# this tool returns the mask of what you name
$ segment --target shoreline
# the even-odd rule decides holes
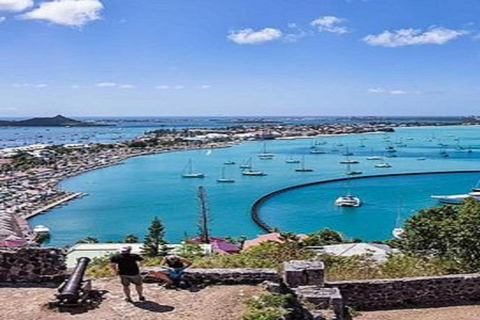
[[[176,152],[206,149],[226,148],[238,144],[246,142],[260,142],[262,138],[253,139],[245,137],[241,138],[232,135],[235,131],[230,132],[228,139],[220,140],[189,140],[192,134],[198,134],[202,129],[191,129],[192,131],[177,132],[173,131],[165,133],[148,132],[137,139],[118,144],[105,145],[101,144],[90,144],[82,145],[72,152],[86,155],[83,163],[77,164],[71,163],[71,156],[67,153],[62,155],[64,161],[68,161],[61,168],[57,169],[57,163],[45,168],[46,174],[36,173],[29,177],[24,172],[22,178],[29,182],[33,181],[31,188],[35,187],[37,193],[46,188],[50,193],[46,195],[46,200],[40,200],[21,202],[15,201],[13,206],[8,212],[12,217],[22,219],[26,221],[50,210],[61,204],[66,204],[75,199],[79,198],[81,192],[62,190],[57,186],[66,179],[86,173],[90,171],[101,169],[120,164],[125,160],[136,157]],[[332,126],[327,126],[324,130],[329,130],[333,127],[340,131],[333,133],[328,132],[320,133],[318,127],[313,129],[314,134],[303,133],[302,135],[294,135],[292,130],[305,128],[304,127],[286,128],[280,131],[285,135],[271,139],[276,140],[317,139],[324,137],[343,136],[387,133],[396,131],[383,124],[353,127],[349,125],[336,124]],[[136,147],[131,144],[138,143],[144,143],[151,140],[153,135],[161,143],[152,146]],[[401,126],[393,128],[420,128],[425,126],[418,125],[416,126]],[[63,145],[48,146],[52,151],[56,148],[67,148]],[[259,134],[264,135],[266,131],[276,128],[262,128]],[[252,133],[251,130],[259,128],[249,128],[244,131]],[[213,132],[226,129],[212,129]],[[463,124],[457,126],[473,126]],[[433,125],[427,127],[439,127]],[[0,208],[0,214],[4,208]],[[24,192],[29,192],[26,188]]]

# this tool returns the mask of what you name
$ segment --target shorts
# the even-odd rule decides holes
[[[123,286],[128,286],[131,284],[138,285],[136,286],[142,285],[142,277],[139,275],[120,275],[120,279]]]

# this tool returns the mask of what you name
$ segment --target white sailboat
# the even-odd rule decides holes
[[[228,178],[226,177],[225,172],[225,167],[222,167],[221,173],[221,177],[217,179],[217,182],[220,183],[234,183],[235,181],[234,179]]]
[[[257,170],[254,170],[250,158],[250,167],[242,171],[242,175],[247,176],[266,176],[267,174],[265,172]]]
[[[267,152],[266,143],[265,141],[263,145],[263,148],[262,152],[257,156],[262,160],[270,160],[274,158],[274,154],[272,153]]]
[[[347,179],[346,182],[348,184],[347,189],[347,194],[339,197],[335,200],[335,205],[339,207],[357,207],[361,206],[362,203],[360,198],[351,194],[350,187],[350,179]],[[346,174],[348,177],[349,167],[349,163],[347,166],[347,170]]]
[[[250,159],[244,161],[239,167],[241,168],[239,169],[251,169],[252,165],[252,158],[248,158]]]
[[[404,234],[404,230],[405,229],[401,228],[401,206],[400,206],[397,212],[396,224],[394,229],[392,231],[392,236],[396,239],[401,239],[403,234]]]
[[[288,158],[284,161],[288,164],[291,164],[300,163],[300,159],[299,161],[298,159],[291,157]]]
[[[186,170],[183,174],[182,177],[185,178],[203,178],[205,177],[204,173],[198,172],[194,172],[193,169],[193,163],[191,159],[189,159]]]
[[[391,164],[390,164],[386,162],[385,163],[385,158],[381,159],[383,160],[383,162],[375,164],[374,167],[377,168],[390,168],[392,167]]]
[[[303,156],[302,159],[302,164],[300,168],[296,168],[295,171],[298,172],[313,172],[314,170],[310,168],[306,168],[305,165],[305,156]]]

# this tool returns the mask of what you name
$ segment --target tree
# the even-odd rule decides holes
[[[146,234],[143,247],[143,254],[150,257],[154,257],[166,254],[166,242],[164,238],[165,234],[164,226],[159,218],[155,216],[151,223],[150,227],[149,225],[147,236]]]
[[[480,203],[472,199],[467,199],[462,205],[456,206],[444,206],[421,210],[405,222],[404,233],[398,243],[400,248],[407,253],[419,253],[423,255],[434,256],[457,263],[463,271],[477,271],[480,266],[480,227]]]
[[[80,244],[84,244],[91,243],[89,244],[95,243],[99,243],[99,242],[98,238],[90,236],[89,236],[85,237],[85,238],[78,241],[76,242]]]
[[[139,238],[135,235],[133,234],[127,234],[123,240],[124,243],[138,243],[140,242]]]
[[[206,244],[210,243],[210,236],[209,223],[211,222],[211,218],[209,210],[208,201],[206,191],[204,187],[200,186],[198,189],[198,194],[197,194],[199,202],[199,208],[198,225],[199,235],[201,242]]]
[[[309,234],[307,239],[303,240],[303,244],[307,246],[319,246],[337,244],[344,243],[345,241],[343,237],[339,232],[326,228],[318,231],[312,234]]]

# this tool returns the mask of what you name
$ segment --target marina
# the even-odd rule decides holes
[[[159,215],[166,226],[169,241],[178,241],[186,234],[196,234],[196,207],[195,189],[201,184],[208,191],[213,218],[212,228],[215,234],[256,236],[262,230],[252,221],[248,212],[256,199],[271,191],[306,182],[341,177],[343,165],[338,162],[344,157],[336,151],[321,155],[310,155],[310,141],[303,139],[291,140],[276,140],[269,142],[269,151],[278,156],[269,161],[257,161],[254,165],[255,170],[269,174],[259,179],[243,175],[242,169],[231,165],[227,178],[234,179],[236,183],[217,183],[218,173],[225,162],[248,163],[250,158],[255,158],[262,146],[263,142],[245,142],[230,148],[213,150],[208,156],[205,150],[195,150],[139,157],[127,160],[123,165],[87,173],[64,181],[59,185],[63,189],[87,193],[89,196],[31,219],[31,225],[44,224],[52,229],[51,243],[61,245],[70,243],[87,235],[95,236],[103,240],[119,239],[128,233],[142,233],[153,215]],[[302,199],[292,199],[287,203],[281,202],[282,208],[275,207],[277,214],[271,217],[271,207],[266,206],[262,215],[266,221],[284,230],[299,232],[313,231],[330,225],[352,237],[362,237],[366,239],[390,238],[397,213],[386,204],[391,200],[395,203],[397,195],[392,194],[392,199],[383,198],[380,204],[356,187],[357,179],[352,186],[352,191],[363,199],[363,206],[348,214],[334,209],[333,202],[346,188],[342,185],[336,185],[332,194],[321,190]],[[480,143],[476,135],[477,127],[445,127],[400,128],[394,133],[378,133],[361,135],[366,148],[349,148],[360,161],[371,155],[371,145],[378,146],[377,150],[384,149],[385,138],[393,140],[397,137],[411,137],[407,147],[400,148],[394,167],[388,169],[393,173],[432,171],[478,170]],[[449,158],[440,157],[437,152],[436,142],[427,142],[433,131],[438,137],[451,133],[470,142],[473,152],[469,153],[459,150],[452,150]],[[405,195],[408,211],[437,204],[430,196],[438,192],[425,189],[431,182],[424,183],[416,181],[419,191],[414,200]],[[435,190],[447,194],[460,193],[478,180],[478,175],[451,185],[448,179]],[[296,174],[284,160],[291,157],[297,158],[307,157],[308,166],[315,170],[307,175]],[[194,159],[196,170],[205,174],[205,179],[183,179],[179,178],[188,159]],[[327,194],[331,194],[327,200],[327,211],[339,216],[339,223],[329,224],[322,217],[325,211],[310,206],[319,202]],[[366,175],[379,174],[370,161],[354,165]],[[372,215],[376,217],[376,227],[364,229],[360,219]],[[359,135],[342,136],[342,144],[354,146],[358,144]],[[391,185],[398,187],[398,195],[411,192],[389,179]],[[324,137],[328,146],[338,142],[338,136]],[[294,210],[299,202],[304,209],[299,212]],[[107,227],[115,220],[116,230]],[[424,157],[426,161],[418,162],[418,157]],[[376,195],[375,189],[369,189],[369,193]],[[376,187],[384,189],[383,182]],[[291,220],[292,215],[298,219]]]

